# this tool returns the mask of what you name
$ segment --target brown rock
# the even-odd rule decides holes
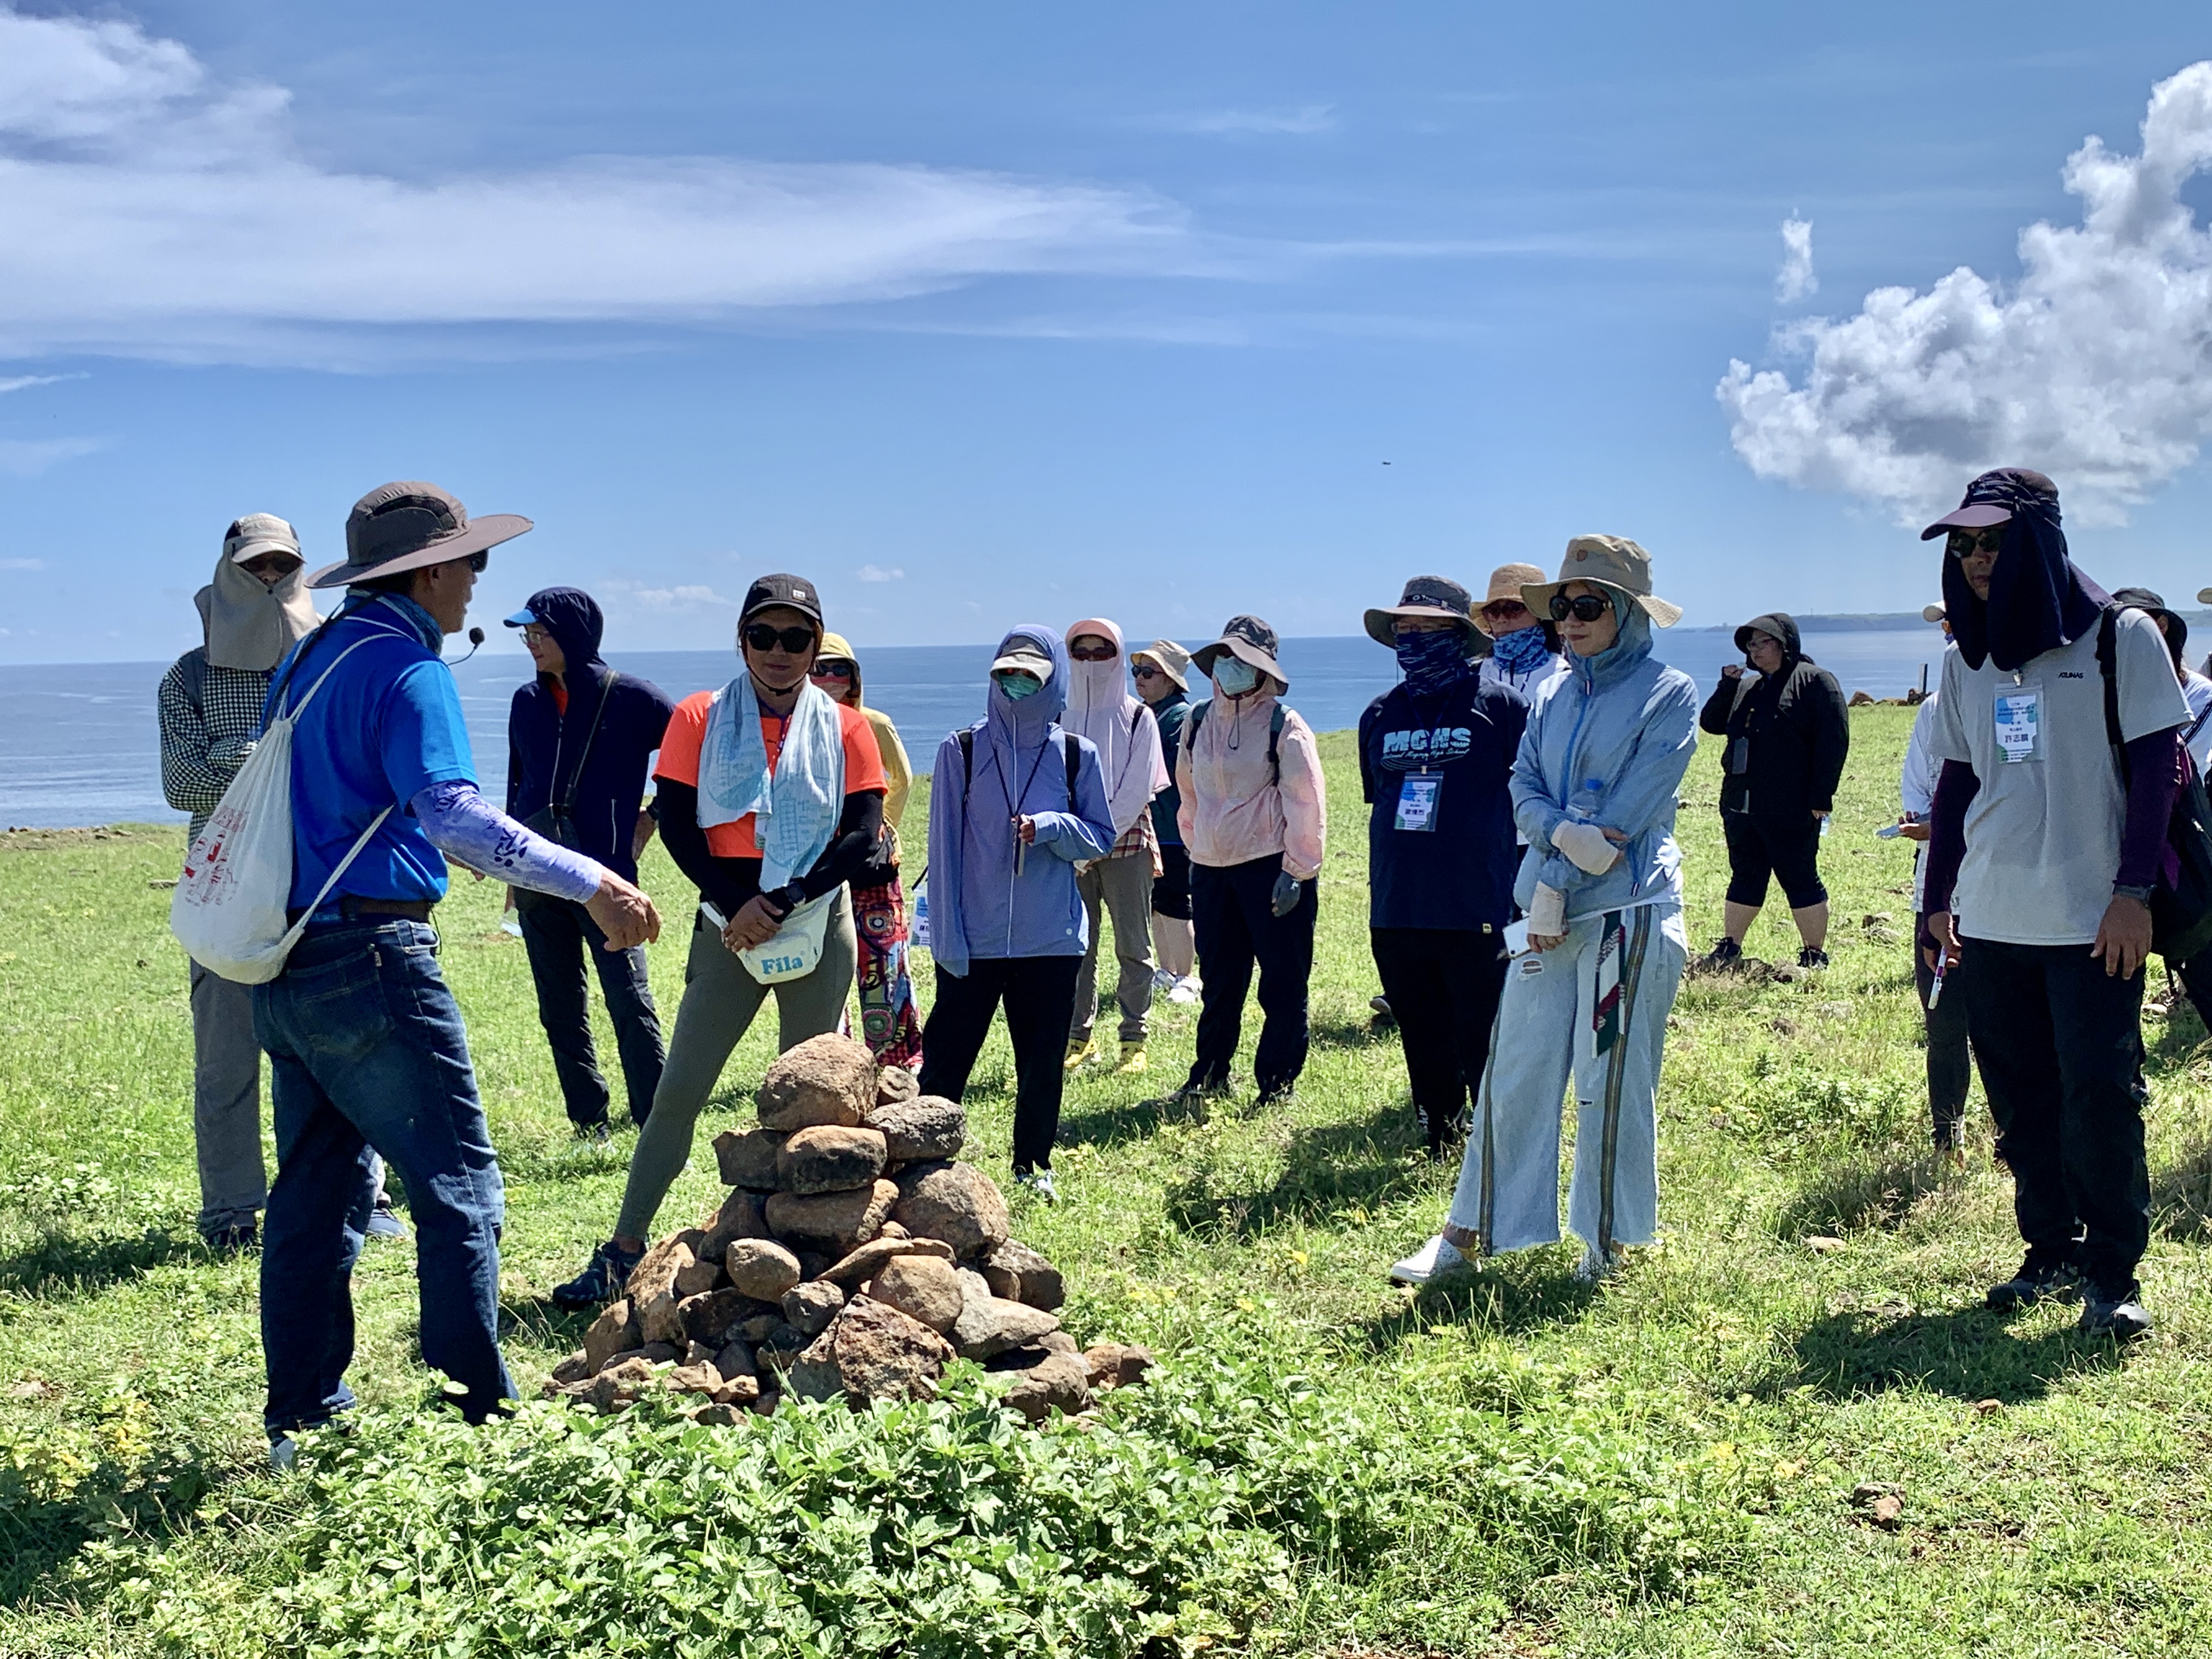
[[[649,1342],[638,1351],[639,1357],[650,1364],[658,1364],[678,1360],[685,1351],[685,1346],[666,1342]]]
[[[1045,1346],[1041,1340],[1002,1351],[981,1362],[985,1372],[995,1374],[1029,1371],[1051,1356],[1054,1351]]]
[[[648,1249],[629,1275],[623,1291],[641,1310],[660,1295],[672,1294],[677,1274],[697,1259],[690,1240],[696,1237],[703,1242],[703,1235],[683,1233],[673,1235]]]
[[[725,1270],[732,1285],[757,1300],[771,1304],[778,1303],[785,1291],[800,1280],[800,1266],[794,1254],[770,1239],[747,1238],[735,1241],[728,1247],[724,1258]]]
[[[779,1408],[782,1396],[779,1391],[763,1390],[751,1404],[749,1409],[755,1414],[765,1417],[773,1416]]]
[[[726,1131],[717,1136],[713,1143],[721,1182],[734,1188],[768,1192],[777,1189],[776,1158],[785,1137],[781,1133],[759,1128]]]
[[[1890,1494],[1875,1498],[1870,1506],[1870,1513],[1875,1523],[1887,1530],[1897,1530],[1902,1524],[1903,1499],[1897,1495]]]
[[[805,1250],[819,1249],[833,1259],[850,1252],[857,1245],[872,1239],[899,1200],[899,1188],[892,1182],[878,1179],[871,1188],[816,1194],[776,1194],[767,1201],[767,1222],[779,1239]]]
[[[722,1261],[731,1243],[744,1238],[765,1238],[770,1235],[765,1219],[763,1194],[742,1188],[732,1188],[709,1218],[696,1254],[703,1260]]]
[[[766,1340],[784,1323],[779,1305],[775,1311],[768,1311],[749,1317],[739,1323],[733,1334],[734,1339],[756,1346]]]
[[[761,1374],[787,1371],[811,1340],[787,1323],[781,1323],[756,1346],[754,1359]]]
[[[941,1097],[921,1097],[877,1107],[866,1118],[867,1125],[884,1134],[888,1158],[902,1163],[946,1160],[957,1157],[966,1138],[965,1107]]]
[[[1078,1354],[1082,1351],[1074,1338],[1063,1329],[1056,1329],[1046,1333],[1036,1340],[1036,1345],[1048,1351]]]
[[[888,1236],[888,1223],[884,1236],[861,1245],[829,1267],[818,1277],[837,1284],[849,1291],[867,1281],[895,1257],[905,1255],[933,1255],[951,1263],[954,1259],[951,1248],[941,1240],[897,1238]]]
[[[886,1143],[884,1135],[872,1128],[820,1126],[798,1130],[786,1141],[777,1158],[778,1185],[782,1191],[796,1194],[818,1194],[870,1188],[884,1169]]]
[[[801,1249],[798,1254],[803,1279],[813,1279],[822,1278],[824,1272],[837,1258],[837,1253],[808,1249]]]
[[[1142,1382],[1146,1372],[1158,1363],[1148,1349],[1138,1346],[1109,1342],[1096,1345],[1082,1353],[1094,1389],[1103,1389]]]
[[[992,1284],[994,1294],[1049,1311],[1057,1311],[1065,1302],[1064,1279],[1057,1268],[1038,1251],[1010,1237],[997,1246],[981,1265],[985,1278]],[[1011,1279],[1013,1288],[1000,1289],[1000,1276]]]
[[[912,1237],[903,1226],[893,1221],[886,1221],[883,1225],[879,1237],[887,1239],[906,1239]],[[886,1174],[894,1173],[892,1165],[887,1163]]]
[[[663,1376],[664,1386],[671,1391],[710,1394],[722,1387],[723,1379],[711,1363],[678,1365]]]
[[[601,1371],[614,1356],[642,1346],[645,1340],[630,1301],[626,1298],[615,1302],[604,1310],[586,1333],[583,1349],[590,1372]]]
[[[750,1345],[741,1340],[733,1340],[717,1352],[714,1360],[716,1369],[727,1382],[742,1376],[754,1376],[757,1370]]]
[[[876,1095],[877,1105],[881,1106],[915,1097],[919,1093],[919,1085],[915,1073],[902,1066],[886,1066],[880,1068]]]
[[[843,1382],[836,1361],[834,1338],[825,1328],[793,1360],[785,1376],[785,1389],[798,1399],[818,1401],[833,1398],[843,1391]]]
[[[952,1328],[965,1301],[953,1264],[932,1255],[907,1255],[893,1258],[874,1276],[870,1294],[875,1299],[941,1334]]]
[[[1030,1343],[1059,1326],[1055,1316],[1017,1302],[993,1297],[966,1300],[950,1334],[962,1357],[982,1360],[1005,1350]]]
[[[680,1305],[672,1289],[639,1305],[639,1322],[646,1341],[676,1344],[679,1352],[689,1339],[679,1309]]]
[[[556,1385],[567,1385],[586,1381],[593,1374],[595,1368],[590,1364],[586,1350],[580,1349],[557,1364],[550,1374],[550,1381]]]
[[[962,1263],[957,1268],[957,1275],[963,1292],[963,1303],[988,1301],[995,1293],[983,1274],[975,1267]]]
[[[952,1349],[940,1334],[887,1304],[862,1297],[851,1304],[828,1333],[847,1399],[856,1405],[933,1398],[944,1366],[953,1356]]]
[[[641,1358],[633,1358],[599,1373],[592,1381],[586,1392],[580,1396],[604,1413],[619,1411],[635,1401],[653,1382],[653,1370],[651,1363]]]
[[[733,1285],[687,1299],[678,1307],[687,1340],[720,1349],[730,1340],[736,1325],[762,1310],[760,1303]]]
[[[823,1333],[846,1304],[846,1295],[835,1283],[818,1279],[799,1284],[785,1291],[781,1304],[787,1322],[810,1340]]]
[[[676,1276],[673,1292],[680,1301],[693,1296],[704,1294],[720,1286],[724,1278],[722,1268],[716,1261],[700,1260],[680,1270]]]
[[[1977,1414],[1985,1416],[1996,1414],[2003,1409],[2002,1401],[1996,1397],[1982,1399],[1975,1403],[1974,1409]]]
[[[761,1397],[761,1387],[757,1376],[750,1374],[732,1377],[726,1377],[721,1387],[715,1391],[714,1397],[718,1402],[741,1408],[747,1407]]]
[[[958,1257],[965,1258],[986,1256],[1009,1237],[1010,1217],[1006,1200],[990,1179],[971,1164],[918,1164],[902,1171],[898,1183],[899,1199],[891,1216],[917,1237],[937,1237],[951,1245]]]
[[[1024,1374],[1005,1397],[1005,1402],[1033,1423],[1044,1421],[1055,1408],[1071,1416],[1093,1404],[1089,1372],[1080,1357],[1056,1352]]]
[[[757,1096],[761,1127],[772,1132],[787,1132],[819,1125],[859,1126],[876,1099],[878,1068],[864,1044],[833,1033],[808,1039],[780,1055],[764,1074]]]
[[[688,1413],[690,1421],[709,1426],[732,1426],[737,1424],[745,1413],[744,1405],[714,1401],[694,1409]]]

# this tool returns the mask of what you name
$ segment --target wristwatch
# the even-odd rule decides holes
[[[2147,904],[2150,902],[2155,890],[2154,885],[2131,886],[2115,884],[2113,890],[2114,896],[2129,898]]]
[[[788,917],[793,910],[806,901],[806,895],[802,883],[795,879],[771,891],[763,892],[763,896],[770,906],[776,908],[776,920],[780,921]]]

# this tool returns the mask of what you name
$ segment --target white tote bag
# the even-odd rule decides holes
[[[291,756],[295,723],[339,663],[369,639],[364,637],[341,652],[295,706],[279,713],[240,769],[189,852],[172,903],[171,929],[193,962],[227,980],[246,984],[265,983],[277,976],[311,916],[393,809],[386,807],[356,840],[297,924],[288,925],[287,913],[295,868]]]
[[[757,983],[767,986],[806,976],[818,967],[826,942],[826,933],[830,914],[843,890],[840,887],[793,908],[772,938],[762,945],[738,952],[740,961]]]

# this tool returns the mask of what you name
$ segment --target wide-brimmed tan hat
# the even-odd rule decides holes
[[[1573,538],[1568,544],[1557,581],[1524,585],[1520,592],[1524,604],[1539,617],[1548,617],[1551,598],[1571,581],[1583,581],[1607,587],[1633,601],[1660,627],[1672,627],[1683,615],[1681,607],[1656,597],[1651,592],[1650,555],[1632,539],[1608,535],[1588,535]]]
[[[1141,659],[1150,662],[1180,689],[1188,691],[1191,654],[1176,641],[1157,639],[1148,646],[1132,650],[1128,654],[1133,664]]]
[[[1430,575],[1414,577],[1404,584],[1400,603],[1394,607],[1368,609],[1364,614],[1364,626],[1370,637],[1382,645],[1395,647],[1397,620],[1408,617],[1426,617],[1450,621],[1463,635],[1471,637],[1476,632],[1470,595],[1464,586],[1444,577]]]
[[[1522,590],[1526,586],[1542,584],[1546,579],[1540,568],[1529,563],[1516,562],[1500,566],[1492,573],[1482,605],[1486,605],[1502,599],[1522,600]]]

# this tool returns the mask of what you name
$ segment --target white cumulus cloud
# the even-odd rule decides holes
[[[2195,460],[2212,419],[2212,240],[2180,196],[2185,184],[2212,162],[2212,61],[2185,69],[2152,89],[2137,155],[2117,154],[2092,136],[2065,162],[2063,185],[2083,205],[2079,226],[2036,222],[2019,234],[2020,278],[2001,285],[1962,265],[1923,292],[1899,286],[1875,290],[1854,317],[1811,319],[1782,329],[1777,343],[1805,356],[1801,384],[1782,371],[1732,362],[1717,394],[1731,416],[1734,448],[1759,476],[1882,502],[1905,520],[1954,503],[1966,480],[1987,466],[2019,464],[2048,472],[2059,483],[2072,516],[2091,523],[2120,521],[2127,507]]]
[[[705,585],[648,586],[628,580],[611,579],[601,585],[605,590],[626,599],[635,608],[659,612],[676,612],[707,608],[735,608],[738,603]]]
[[[858,580],[864,583],[881,583],[902,580],[905,574],[902,567],[884,568],[873,563],[866,563],[854,573]]]
[[[1195,262],[1179,214],[1141,191],[911,165],[765,163],[722,158],[586,159],[538,170],[419,179],[328,167],[293,143],[283,88],[220,83],[185,46],[123,21],[25,15],[0,3],[0,356],[83,349],[188,358],[326,362],[348,331],[472,323],[699,322],[760,308],[882,301],[1006,272],[1188,270]]]
[[[1780,229],[1785,254],[1778,272],[1776,286],[1777,298],[1784,303],[1794,303],[1816,292],[1819,285],[1814,265],[1811,222],[1792,217],[1784,221]]]

